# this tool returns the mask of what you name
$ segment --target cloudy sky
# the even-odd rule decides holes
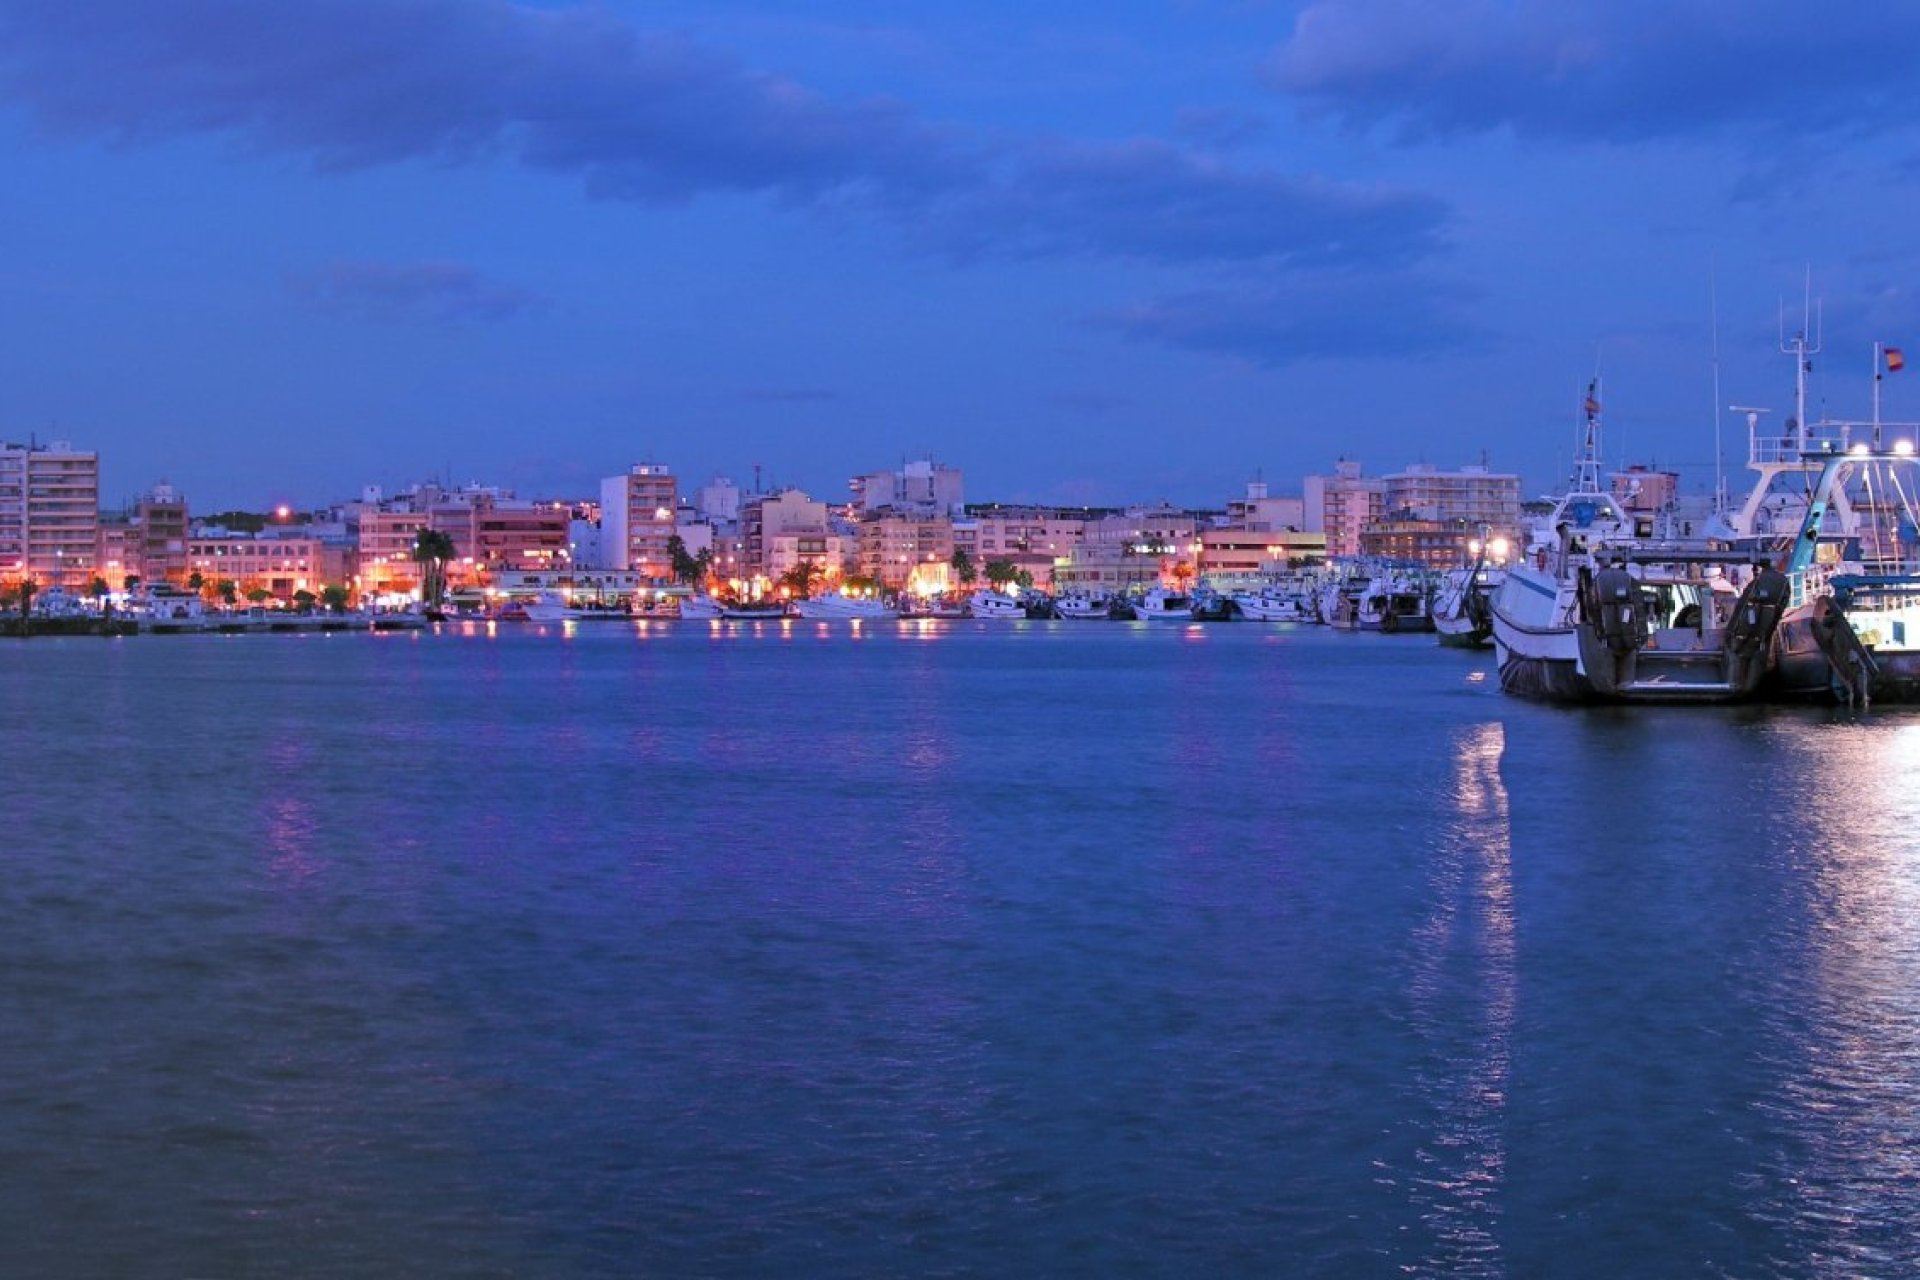
[[[199,508],[329,499],[434,476],[510,484],[527,496],[578,494],[635,461],[665,462],[696,485],[718,471],[842,494],[847,476],[927,454],[964,469],[975,500],[1221,502],[1259,472],[1280,492],[1347,455],[1374,471],[1486,461],[1545,491],[1566,471],[1585,382],[1604,377],[1608,460],[1675,466],[1706,488],[1718,416],[1737,468],[1745,428],[1715,403],[1790,409],[1792,365],[1778,353],[1782,299],[1796,329],[1808,273],[1823,316],[1814,390],[1830,415],[1866,415],[1875,341],[1920,348],[1914,184],[1920,173],[1920,8],[1882,3],[1812,9],[1780,0],[1157,0],[883,3],[872,0],[551,0],[0,0],[0,439],[63,438],[102,451],[107,502],[170,478]],[[1884,384],[1888,417],[1920,418],[1920,372]]]

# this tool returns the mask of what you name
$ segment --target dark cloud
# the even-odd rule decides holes
[[[1082,255],[1134,258],[1162,262],[1402,263],[1437,251],[1446,209],[1439,201],[1411,194],[1238,168],[1151,138],[1113,144],[1059,143],[1031,145],[1009,178],[955,197],[931,224],[951,252],[1041,256]]]
[[[1266,68],[1271,84],[1309,105],[1359,125],[1393,123],[1412,136],[1509,128],[1522,137],[1634,142],[1739,126],[1786,134],[1832,130],[1877,132],[1910,119],[1920,94],[1904,60],[1891,52],[1920,42],[1920,10],[1893,6],[1830,6],[1815,15],[1802,4],[1776,0],[1470,0],[1440,5],[1423,0],[1323,0],[1304,9]]]
[[[1411,360],[1476,349],[1487,343],[1490,336],[1458,318],[1469,298],[1463,291],[1417,277],[1296,272],[1283,279],[1245,282],[1236,286],[1165,296],[1090,316],[1091,324],[1133,338],[1243,359],[1262,366],[1281,367],[1323,359]]]
[[[964,157],[898,106],[879,101],[838,106],[778,77],[755,74],[678,36],[638,32],[598,7],[539,9],[493,0],[94,0],[0,0],[4,85],[52,127],[129,141],[214,130],[233,132],[263,147],[309,153],[325,166],[354,167],[407,159],[467,160],[486,153],[509,151],[532,165],[581,174],[594,191],[625,198],[678,200],[708,190],[776,190],[804,196],[867,180],[907,186],[933,177],[946,182]]]
[[[681,36],[640,31],[601,7],[537,7],[489,0],[0,0],[0,95],[30,108],[44,128],[131,145],[184,135],[218,134],[337,169],[410,161],[465,163],[497,158],[576,178],[597,197],[670,204],[717,192],[757,192],[788,203],[862,210],[892,221],[912,243],[954,256],[1090,256],[1166,262],[1404,262],[1434,252],[1445,209],[1426,197],[1228,165],[1162,141],[1087,143],[985,140],[924,120],[895,100],[832,101],[798,83],[755,71]]]
[[[441,322],[475,322],[504,320],[525,310],[534,300],[525,291],[489,282],[470,266],[456,263],[415,263],[342,262],[329,264],[317,270],[288,276],[288,287],[297,294],[327,308],[373,319],[405,319]]]

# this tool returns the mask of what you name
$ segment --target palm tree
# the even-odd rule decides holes
[[[711,557],[711,548],[705,548],[698,554],[690,554],[684,541],[677,532],[668,538],[666,548],[672,573],[675,580],[689,586],[697,585],[705,576],[706,569]]]
[[[963,587],[971,587],[978,577],[978,571],[969,552],[964,548],[957,548],[952,555],[950,563],[956,577]]]
[[[446,567],[456,553],[451,536],[442,531],[424,528],[417,532],[411,556],[421,567],[422,601],[428,608],[437,608],[445,596],[446,584]]]
[[[321,601],[328,610],[336,614],[344,612],[350,598],[350,593],[346,585],[330,584],[322,587],[320,594]]]
[[[824,570],[817,562],[810,560],[802,560],[781,576],[780,582],[789,589],[796,598],[804,599],[811,596],[815,584],[824,577]]]

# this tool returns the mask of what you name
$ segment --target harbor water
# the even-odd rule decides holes
[[[1489,657],[1403,638],[1265,624],[594,623],[373,636],[46,638],[0,644],[0,1044],[0,1252],[13,1276],[1098,1276],[1913,1276],[1920,1266],[1920,786],[1920,715],[1821,708],[1551,708],[1501,696]]]

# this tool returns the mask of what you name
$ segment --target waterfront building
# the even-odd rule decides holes
[[[1470,465],[1446,472],[1428,464],[1415,464],[1396,474],[1384,477],[1384,518],[1447,523],[1458,522],[1513,537],[1520,531],[1521,478],[1516,474],[1491,472],[1485,465]]]
[[[100,515],[96,559],[96,572],[114,590],[124,590],[128,577],[141,577],[140,562],[139,531],[126,512],[104,513]]]
[[[737,484],[728,477],[716,475],[714,479],[697,491],[696,509],[700,518],[713,523],[739,521],[741,513],[743,495]]]
[[[950,565],[954,546],[953,523],[951,517],[919,517],[887,512],[860,521],[857,534],[857,563],[860,576],[875,580],[884,590],[907,590],[919,566],[939,566],[943,575]]]
[[[606,567],[635,570],[655,579],[670,579],[673,573],[667,545],[676,530],[675,511],[678,504],[676,480],[669,468],[661,464],[636,464],[625,474],[604,479],[601,485],[602,558]]]
[[[1470,561],[1472,545],[1488,535],[1485,526],[1464,520],[1432,520],[1404,517],[1375,521],[1361,533],[1359,555],[1400,563],[1415,564],[1439,571],[1460,567]],[[1492,536],[1502,536],[1498,530]]]
[[[1085,512],[1036,507],[993,504],[969,506],[967,517],[953,520],[954,549],[965,552],[982,579],[988,564],[1002,560],[1031,575],[1036,586],[1051,590],[1055,564],[1081,543],[1087,523]]]
[[[318,594],[325,585],[348,585],[356,576],[356,557],[351,546],[306,532],[282,529],[252,535],[214,528],[203,528],[188,537],[186,562],[189,575],[197,572],[208,590],[224,580],[235,583],[235,594],[242,598],[259,588],[282,600],[289,600],[301,590]]]
[[[1350,557],[1360,554],[1361,531],[1385,515],[1385,484],[1381,479],[1364,477],[1359,461],[1339,459],[1332,475],[1308,475],[1303,482],[1304,531],[1322,533],[1326,536],[1329,558]]]
[[[953,517],[964,513],[964,480],[962,471],[927,459],[906,463],[899,471],[883,471],[855,477],[850,481],[856,513],[861,516],[886,510],[925,517]]]
[[[0,581],[30,578],[42,587],[60,585],[78,594],[85,591],[97,574],[100,533],[98,453],[75,449],[69,442],[57,441],[48,445],[0,443]]]
[[[563,567],[568,564],[572,513],[567,503],[511,501],[489,490],[460,494],[435,504],[428,514],[430,527],[449,536],[455,548],[455,562],[462,572],[449,568],[449,583],[474,580],[493,571]],[[664,535],[661,540],[660,560],[665,563]],[[470,564],[474,573],[464,572]]]
[[[826,582],[833,583],[844,576],[850,550],[856,552],[852,559],[857,565],[857,544],[837,532],[779,533],[767,538],[764,545],[765,566],[764,575],[775,583],[803,563],[819,566]]]
[[[771,580],[792,569],[798,561],[789,558],[793,553],[793,540],[803,538],[814,544],[828,535],[830,514],[826,503],[811,499],[801,490],[789,488],[775,494],[753,496],[741,505],[739,521],[744,552],[742,577],[763,576]],[[785,543],[784,554],[776,555],[773,544],[777,541]],[[842,564],[836,559],[831,568],[836,576],[842,571]]]
[[[1056,558],[1050,577],[1053,591],[1058,594],[1074,592],[1096,595],[1121,594],[1135,588],[1147,588],[1160,583],[1162,557],[1157,554],[1141,554],[1132,541],[1086,540],[1071,548],[1065,556]]]
[[[1265,530],[1234,527],[1219,527],[1199,531],[1198,574],[1216,587],[1224,588],[1246,585],[1293,570],[1322,565],[1326,559],[1326,535],[1295,530]]]
[[[167,483],[160,483],[140,496],[122,519],[126,532],[124,539],[109,549],[115,539],[109,535],[107,523],[102,522],[100,564],[110,584],[118,587],[128,575],[138,576],[146,583],[183,582],[188,572],[187,542],[190,526],[187,499]]]
[[[429,525],[427,512],[408,509],[368,509],[361,512],[358,527],[358,562],[362,591],[376,595],[411,594],[421,587],[420,567],[412,556],[418,533]]]
[[[1305,501],[1303,497],[1285,496],[1270,496],[1267,484],[1259,479],[1248,483],[1244,498],[1228,501],[1226,508],[1226,521],[1229,526],[1245,530],[1302,530],[1305,526]]]

